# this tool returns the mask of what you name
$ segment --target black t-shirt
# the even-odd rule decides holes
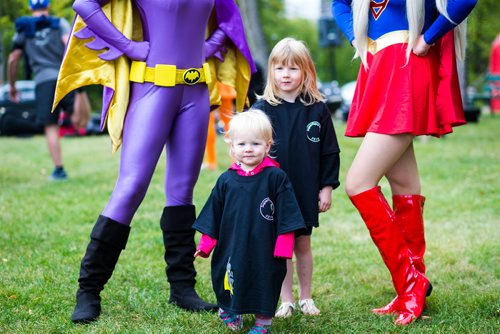
[[[332,186],[335,190],[339,185],[340,151],[330,113],[325,103],[316,103],[307,107],[297,99],[293,104],[285,101],[274,107],[264,100],[260,100],[251,107],[262,110],[268,115],[272,122],[274,134],[274,143],[270,153],[280,164],[280,168],[286,172],[291,182],[304,219],[307,226],[318,226],[318,198],[319,190],[325,186]]]
[[[273,317],[279,299],[281,286],[286,273],[286,260],[273,257],[276,240],[278,235],[304,228],[305,226],[290,183],[285,173],[277,167],[270,167],[253,176],[241,176],[231,169],[220,176],[208,200],[192,228],[218,240],[212,256],[212,283],[220,307],[226,311],[235,314],[257,313]]]

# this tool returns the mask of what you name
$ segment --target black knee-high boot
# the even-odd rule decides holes
[[[195,219],[195,209],[193,205],[186,205],[184,206],[175,206],[165,207],[160,221],[165,249],[165,253],[164,258],[167,265],[166,270],[167,279],[170,284],[170,297],[169,302],[189,311],[204,311],[217,309],[216,305],[205,302],[199,297],[194,288],[196,281],[196,271],[194,267],[194,253],[196,249],[194,239],[195,230],[191,228]]]
[[[100,314],[101,310],[100,299],[100,293],[111,276],[119,257],[127,242],[130,230],[129,226],[121,224],[109,218],[100,215],[90,235],[91,239],[81,263],[79,281],[79,288],[76,295],[76,306],[73,314],[71,320],[76,323],[89,322],[96,320]]]

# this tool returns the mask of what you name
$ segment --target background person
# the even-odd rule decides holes
[[[18,65],[21,58],[25,56],[32,72],[35,83],[35,96],[37,104],[36,117],[36,122],[43,126],[49,152],[55,167],[50,176],[50,180],[67,180],[67,175],[63,167],[58,121],[61,108],[71,114],[73,110],[73,93],[68,94],[59,104],[55,111],[51,113],[59,70],[70,31],[70,25],[65,19],[51,16],[49,14],[49,0],[29,0],[28,2],[32,13],[32,17],[22,17],[16,20],[16,32],[13,39],[13,49],[9,56],[8,63],[8,79],[10,86],[10,98],[14,101],[19,101],[18,93],[15,85]]]

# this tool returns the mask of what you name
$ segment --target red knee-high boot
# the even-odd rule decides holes
[[[410,256],[416,269],[425,275],[425,265],[423,260],[426,246],[425,240],[423,214],[423,208],[425,201],[425,197],[420,195],[393,195],[393,208],[395,216],[395,221],[398,227],[400,228],[406,243],[410,251]],[[372,313],[383,315],[397,312],[397,295],[391,302],[383,307],[373,309]],[[432,286],[430,285],[426,295],[429,296],[432,290]]]
[[[360,213],[369,231],[371,236],[391,274],[392,279],[398,298],[397,307],[398,316],[394,324],[401,325],[409,324],[421,315],[424,307],[426,294],[429,283],[428,279],[415,268],[410,257],[410,252],[407,246],[400,228],[395,223],[395,216],[380,190],[380,187],[375,187],[359,194],[350,197],[351,201]]]

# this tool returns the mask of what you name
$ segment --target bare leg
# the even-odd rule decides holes
[[[294,270],[293,261],[294,260],[291,259],[287,260],[287,272],[281,288],[281,296],[282,302],[287,302],[294,303],[293,286],[293,280]]]
[[[299,284],[299,306],[302,312],[306,315],[320,315],[320,310],[315,305],[311,297],[312,278],[313,268],[313,258],[311,248],[311,236],[301,236],[296,239],[295,248],[295,253],[297,261],[296,265]]]
[[[391,191],[393,195],[408,194],[420,194],[421,189],[419,173],[412,142],[400,158],[385,175],[389,182],[391,187]]]
[[[45,135],[49,152],[53,162],[55,166],[62,166],[62,158],[60,141],[59,134],[59,126],[54,124],[55,125],[49,125],[45,126]]]
[[[311,237],[306,235],[298,237],[295,241],[296,266],[299,285],[299,300],[310,299],[311,297],[312,273],[313,271],[313,260],[311,248]]]
[[[294,304],[293,285],[293,263],[292,259],[286,260],[287,270],[286,275],[282,284],[281,291],[281,299],[282,303],[276,312],[275,317],[282,318],[286,318],[292,315],[293,311],[295,308]]]
[[[394,167],[394,166],[406,152],[412,142],[413,136],[408,134],[390,135],[371,133],[367,133],[362,143],[346,176],[346,191],[349,196],[353,196],[376,186],[382,177]]]

